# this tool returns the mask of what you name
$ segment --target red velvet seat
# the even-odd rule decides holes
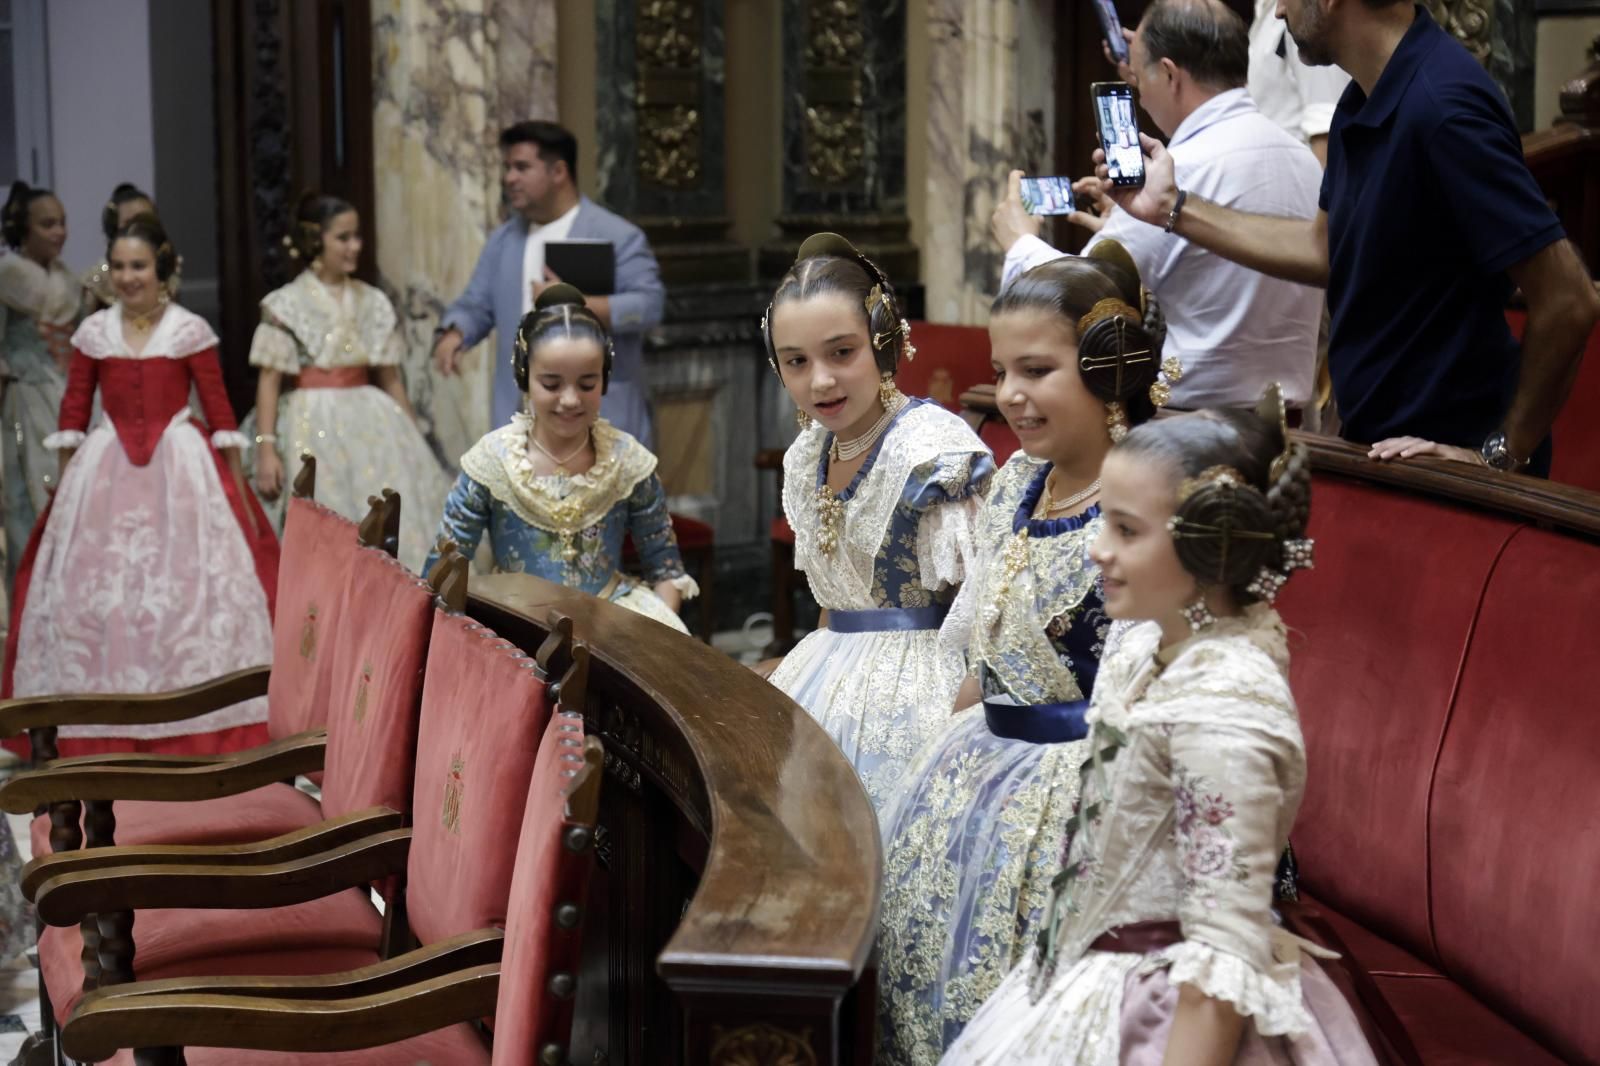
[[[490,1063],[490,1052],[469,1024],[459,1024],[444,1029],[431,1031],[398,1043],[357,1050],[295,1053],[227,1048],[190,1047],[185,1050],[186,1066],[283,1066],[287,1063],[327,1064],[333,1066],[473,1066]],[[135,1066],[134,1052],[124,1049],[108,1061],[113,1066]]]
[[[911,340],[916,349],[915,358],[900,363],[896,371],[897,386],[908,396],[929,398],[958,414],[960,410],[960,395],[975,385],[993,381],[990,340],[986,327],[940,324],[918,321],[911,323]]]

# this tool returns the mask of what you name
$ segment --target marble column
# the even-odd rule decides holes
[[[490,230],[502,221],[497,134],[504,126],[527,118],[554,118],[557,112],[555,0],[373,0],[376,204],[380,283],[394,302],[406,337],[405,373],[410,394],[420,413],[431,422],[442,457],[451,464],[489,427],[489,395],[493,337],[467,354],[461,375],[441,379],[431,367],[432,333],[442,309],[464,289]]]
[[[997,201],[1004,196],[1006,175],[1014,167],[1038,175],[1049,156],[1047,117],[1054,80],[1047,51],[1040,52],[1040,43],[1054,41],[1048,5],[1034,0],[928,0],[929,8],[928,135],[926,223],[923,252],[928,319],[939,322],[983,324],[1000,275],[1003,255],[989,234],[989,220]]]

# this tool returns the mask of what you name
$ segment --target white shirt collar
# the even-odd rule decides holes
[[[1212,125],[1257,110],[1244,87],[1224,91],[1210,98],[1190,113],[1173,133],[1169,148],[1188,140]]]

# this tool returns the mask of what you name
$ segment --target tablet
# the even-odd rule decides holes
[[[586,295],[612,295],[615,290],[615,260],[612,242],[603,240],[591,239],[569,239],[547,242],[544,247],[545,266],[562,281],[575,286]]]

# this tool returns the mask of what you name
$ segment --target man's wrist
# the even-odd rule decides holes
[[[433,341],[436,345],[442,338],[451,333],[455,333],[459,337],[464,335],[459,327],[453,324],[441,323],[435,329],[433,333]]]
[[[1182,214],[1188,202],[1188,195],[1187,190],[1177,189],[1170,203],[1164,228],[1166,232],[1170,233],[1174,232],[1180,220]]]
[[[1479,449],[1479,456],[1484,465],[1490,468],[1504,472],[1516,472],[1528,466],[1531,460],[1531,453],[1522,453],[1515,450],[1507,433],[1502,430],[1496,430],[1487,437]]]

